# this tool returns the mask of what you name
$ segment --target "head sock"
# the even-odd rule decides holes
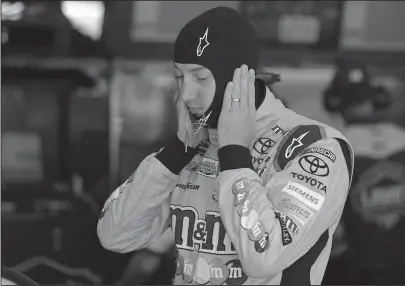
[[[174,55],[174,62],[185,64],[197,64],[208,68],[212,73],[215,79],[216,87],[215,94],[211,105],[200,121],[204,123],[210,128],[216,128],[222,107],[224,94],[227,83],[232,80],[235,69],[244,64],[250,69],[257,69],[259,57],[259,43],[254,28],[244,16],[238,12],[228,7],[218,7],[207,11],[188,22],[180,32],[175,42]]]

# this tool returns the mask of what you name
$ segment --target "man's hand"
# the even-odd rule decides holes
[[[195,130],[194,125],[191,120],[190,115],[185,103],[178,94],[175,99],[178,121],[178,126],[177,135],[180,140],[186,145],[190,147],[196,148],[203,140],[208,140],[208,131],[205,129],[201,129],[194,137]]]
[[[229,145],[240,145],[248,148],[254,139],[255,133],[256,110],[255,105],[255,88],[254,84],[255,80],[255,73],[253,69],[249,71],[247,65],[242,65],[242,67],[235,70],[234,74],[233,81],[228,83],[225,92],[222,110],[220,116],[217,129],[218,135],[218,147],[220,148]]]

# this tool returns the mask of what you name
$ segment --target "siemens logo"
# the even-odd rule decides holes
[[[284,192],[288,194],[297,199],[306,205],[310,207],[315,210],[319,211],[325,199],[325,197],[320,194],[305,187],[297,183],[293,182],[290,181],[282,190],[282,192]]]

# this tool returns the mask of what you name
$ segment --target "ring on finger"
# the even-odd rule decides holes
[[[232,102],[240,102],[240,98],[232,98]]]

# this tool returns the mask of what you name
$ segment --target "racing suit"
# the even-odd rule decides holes
[[[194,156],[184,164],[184,147],[179,139],[177,160],[169,160],[167,155],[152,154],[145,158],[132,176],[112,194],[105,204],[98,226],[98,235],[103,246],[107,249],[122,253],[144,248],[155,242],[170,225],[178,251],[177,268],[174,284],[249,285],[278,284],[320,284],[329,258],[333,234],[338,223],[347,197],[353,166],[353,158],[350,144],[339,132],[323,124],[299,115],[288,109],[267,89],[265,100],[257,111],[256,137],[249,148],[233,145],[224,147],[218,150],[216,132],[210,131],[210,140],[202,143]],[[180,160],[184,166],[179,167]]]

